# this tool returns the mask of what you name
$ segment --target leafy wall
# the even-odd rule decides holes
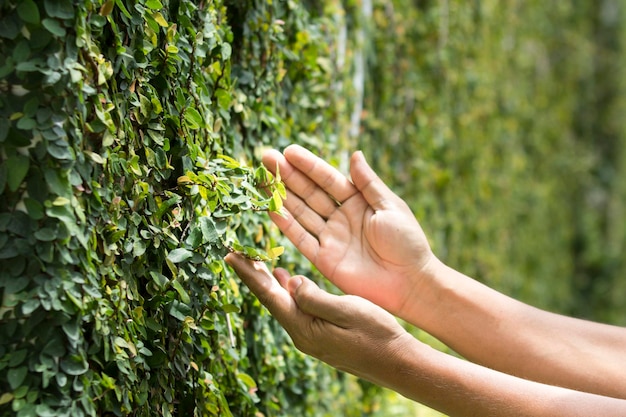
[[[344,394],[348,386],[336,372],[295,352],[284,332],[221,262],[228,250],[241,251],[254,258],[273,259],[282,252],[264,211],[280,209],[285,190],[259,163],[259,149],[299,141],[318,149],[334,150],[338,141],[327,134],[342,122],[336,104],[343,75],[335,66],[336,21],[345,16],[336,2],[298,2],[123,0],[78,1],[66,0],[8,0],[0,4],[0,316],[0,415],[59,416],[105,415],[161,416],[333,415],[359,413],[358,396]],[[269,185],[269,196],[257,188]]]

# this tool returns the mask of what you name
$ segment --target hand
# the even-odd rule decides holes
[[[277,168],[288,189],[288,194],[285,204],[288,213],[283,217],[276,214],[270,215],[281,230],[295,245],[321,272],[344,292],[361,296],[403,318],[402,310],[418,286],[417,280],[431,260],[436,259],[421,228],[406,203],[391,191],[367,164],[362,154],[358,152],[352,156],[350,170],[352,182],[324,161],[300,146],[293,145],[285,149],[284,155],[276,151],[266,151],[263,161],[269,170],[275,173]]]
[[[322,290],[312,281],[302,276],[291,277],[287,271],[280,269],[274,270],[275,280],[262,262],[254,262],[232,252],[224,259],[232,266],[243,281],[287,331],[298,349],[323,361],[338,369],[345,371],[374,382],[385,384],[394,378],[399,362],[396,357],[408,351],[408,345],[417,341],[401,327],[393,316],[381,308],[362,298],[355,296],[339,296],[330,294]]]

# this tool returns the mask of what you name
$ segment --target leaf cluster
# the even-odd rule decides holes
[[[285,335],[221,260],[228,251],[238,251],[253,259],[274,260],[283,252],[264,212],[281,210],[285,186],[259,163],[259,148],[268,145],[279,147],[294,139],[322,148],[323,119],[314,113],[331,103],[328,39],[334,32],[327,19],[294,2],[210,2],[151,0],[10,0],[0,3],[0,357],[0,416],[90,416],[107,415],[160,416],[301,415],[314,409],[334,415],[346,403],[334,399],[347,388],[334,372],[296,353]]]

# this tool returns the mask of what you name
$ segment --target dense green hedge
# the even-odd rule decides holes
[[[284,191],[259,164],[259,148],[299,141],[319,149],[333,149],[335,143],[328,134],[340,120],[333,104],[341,78],[334,69],[335,20],[344,18],[335,2],[304,4],[295,2],[123,0],[80,1],[64,0],[9,0],[0,5],[0,265],[0,414],[4,416],[123,415],[163,416],[328,415],[360,413],[355,395],[344,395],[348,386],[336,372],[295,352],[286,335],[224,265],[221,257],[230,250],[244,251],[249,257],[271,259],[282,252],[264,211],[280,209]],[[258,184],[270,185],[270,197],[258,191]]]

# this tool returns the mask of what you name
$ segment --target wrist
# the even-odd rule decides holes
[[[407,294],[397,313],[397,316],[410,323],[422,329],[427,330],[431,328],[430,323],[437,319],[441,305],[446,297],[446,288],[450,288],[452,277],[455,271],[446,265],[431,252],[428,260],[419,267],[410,272],[406,280],[407,286],[405,294]]]

